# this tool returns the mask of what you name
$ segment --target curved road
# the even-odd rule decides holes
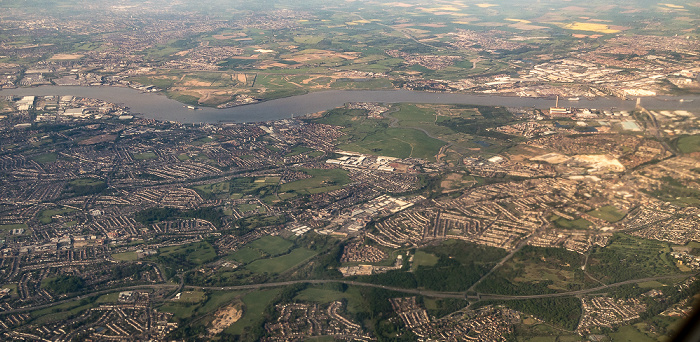
[[[547,294],[514,296],[510,295],[486,294],[478,293],[468,296],[466,292],[450,292],[410,289],[344,280],[298,280],[282,282],[219,287],[205,286],[193,286],[177,284],[138,285],[97,291],[75,297],[37,306],[19,308],[0,312],[0,315],[13,314],[47,308],[93,296],[123,291],[146,289],[165,289],[169,288],[176,289],[209,290],[227,291],[260,289],[300,284],[316,284],[339,283],[356,286],[379,288],[398,292],[426,296],[424,297],[478,300],[517,300],[577,296],[629,284],[690,276],[690,274],[676,274],[670,275],[653,277],[629,280],[612,284],[581,290]]]

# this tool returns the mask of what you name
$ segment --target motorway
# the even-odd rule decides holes
[[[477,293],[469,296],[466,292],[448,292],[401,288],[353,281],[337,280],[299,280],[280,282],[218,287],[191,286],[180,284],[162,284],[130,286],[97,291],[43,305],[18,308],[0,312],[0,315],[5,315],[38,310],[95,296],[124,291],[153,289],[157,290],[168,289],[204,290],[225,291],[250,290],[288,286],[298,284],[325,284],[336,283],[356,286],[378,288],[398,292],[434,298],[446,298],[476,300],[518,300],[576,296],[600,291],[629,284],[685,277],[689,274],[676,274],[672,275],[635,279],[582,290],[545,294],[519,296]]]

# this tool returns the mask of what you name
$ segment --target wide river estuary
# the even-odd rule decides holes
[[[350,102],[410,103],[465,104],[516,107],[532,107],[546,109],[554,105],[554,100],[549,99],[483,95],[423,92],[403,90],[363,91],[323,91],[269,101],[256,104],[223,109],[210,108],[188,109],[181,103],[167,98],[161,94],[143,93],[133,89],[118,87],[44,86],[31,88],[8,89],[0,91],[0,96],[13,95],[34,95],[38,96],[57,95],[71,95],[79,97],[93,98],[130,107],[131,112],[147,118],[185,123],[248,122],[270,121],[308,114],[335,108]],[[646,108],[652,110],[685,110],[697,113],[700,108],[700,95],[679,97],[657,97],[643,98],[641,103]],[[560,100],[560,106],[609,110],[614,107],[618,110],[632,110],[635,106],[635,100],[623,100],[615,98],[598,98],[591,100],[583,99],[579,101]]]

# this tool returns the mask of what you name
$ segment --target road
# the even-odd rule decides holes
[[[492,268],[483,276],[474,283],[470,287],[467,291],[472,291],[486,278],[490,275],[498,268],[504,265],[506,261],[510,260],[513,256],[525,246],[532,239],[537,235],[538,231],[544,228],[544,223],[534,231],[526,238],[519,242],[515,249],[502,259]],[[494,219],[489,225],[489,226],[495,222],[498,218]]]
[[[85,298],[117,292],[134,290],[157,289],[215,290],[224,291],[251,290],[286,286],[298,284],[321,284],[338,283],[356,286],[378,288],[398,292],[434,298],[446,298],[476,300],[519,300],[576,296],[630,284],[690,276],[687,274],[676,274],[672,275],[635,279],[582,290],[546,294],[518,296],[477,293],[469,296],[466,292],[451,292],[410,289],[344,280],[299,280],[280,282],[218,287],[206,286],[182,286],[178,284],[163,284],[132,286],[97,291],[43,305],[19,308],[0,312],[0,316],[10,314],[32,311],[51,307]]]

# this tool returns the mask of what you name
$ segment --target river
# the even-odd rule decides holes
[[[338,107],[348,102],[418,103],[488,105],[514,107],[533,107],[544,109],[554,106],[554,101],[550,99],[467,94],[439,93],[399,90],[360,91],[344,90],[323,91],[268,101],[256,104],[223,109],[205,108],[194,110],[187,109],[182,103],[169,99],[161,94],[143,93],[136,90],[122,87],[43,86],[31,88],[7,89],[0,91],[0,96],[13,95],[34,95],[38,96],[57,95],[71,95],[80,97],[93,98],[123,105],[129,107],[132,113],[139,114],[143,117],[168,121],[176,121],[184,123],[249,122],[270,121],[313,113]],[[680,102],[681,97],[657,97],[643,98],[641,103],[645,108],[653,110],[685,110],[697,113],[700,108],[700,95],[682,97],[690,101]],[[591,108],[608,110],[613,107],[619,110],[632,110],[635,106],[635,101],[612,98],[597,98],[592,100],[584,99],[577,101],[560,100],[560,106],[583,108]]]

